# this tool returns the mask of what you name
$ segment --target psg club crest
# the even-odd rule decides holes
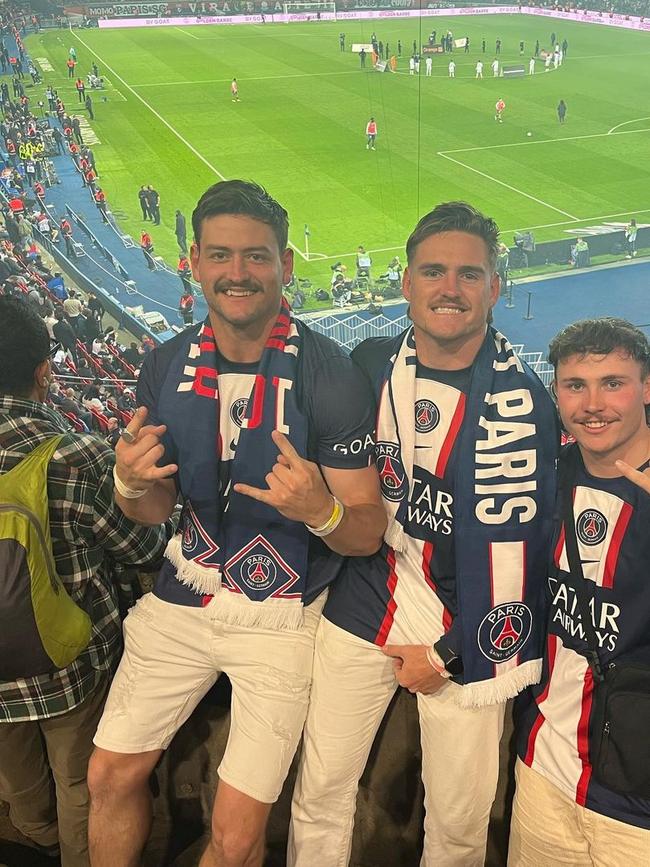
[[[519,652],[530,636],[532,624],[532,615],[530,609],[522,603],[507,603],[494,607],[485,617],[478,628],[478,642],[479,648],[485,657],[495,664],[499,664],[513,657]]]
[[[269,542],[263,536],[259,535],[230,559],[226,564],[224,571],[224,580],[233,587],[245,587],[263,594],[265,599],[269,596],[286,598],[293,597],[291,589],[299,580],[299,576],[284,560]]]
[[[382,494],[384,498],[396,502],[404,498],[406,487],[406,474],[401,459],[401,450],[398,444],[380,441],[375,444],[376,461],[379,474]]]
[[[427,399],[420,399],[415,404],[415,428],[418,433],[430,433],[438,426],[440,419],[440,413],[436,405],[431,401]]]
[[[248,398],[238,398],[231,406],[229,412],[231,419],[237,426],[241,428],[246,413],[248,402]]]
[[[606,537],[608,526],[607,518],[600,512],[594,509],[590,509],[582,512],[578,517],[576,523],[576,532],[578,537],[583,544],[590,546],[594,546],[600,544]]]
[[[188,520],[187,520],[184,527],[182,537],[182,548],[185,554],[191,554],[198,544],[198,536],[195,526]]]

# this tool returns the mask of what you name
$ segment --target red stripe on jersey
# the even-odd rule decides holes
[[[554,551],[553,560],[555,565],[559,568],[560,564],[560,560],[565,544],[565,531],[564,524],[562,524],[557,543]]]
[[[626,531],[633,512],[632,506],[628,503],[624,503],[612,535],[612,538],[608,550],[605,563],[602,586],[605,588],[612,588],[621,546]]]
[[[390,599],[388,603],[387,610],[379,630],[375,639],[375,643],[382,647],[386,643],[387,637],[393,623],[397,605],[394,598],[394,594],[398,578],[395,568],[396,560],[394,549],[389,548],[387,556],[387,561],[389,568],[389,574],[387,582],[387,586],[390,594]]]
[[[451,612],[444,606],[443,615],[443,628],[446,634],[450,630],[453,620]]]
[[[547,642],[547,652],[548,668],[546,685],[541,693],[536,699],[536,703],[538,707],[547,699],[549,691],[557,653],[557,636],[553,635],[548,635]],[[524,760],[527,765],[531,766],[533,762],[537,735],[545,719],[543,712],[539,709],[538,714],[532,727],[529,735],[525,759]]]
[[[461,394],[452,419],[449,430],[441,449],[438,459],[435,474],[438,478],[444,478],[446,468],[464,417],[466,402],[466,398],[465,393]]]
[[[422,569],[424,578],[428,586],[435,592],[437,592],[437,587],[431,575],[431,563],[435,547],[433,543],[429,542],[425,542],[423,546],[422,561]]]
[[[593,679],[592,670],[588,667],[585,673],[581,713],[577,729],[577,744],[578,754],[583,767],[576,789],[576,802],[582,806],[586,805],[587,792],[592,772],[589,756],[589,721],[591,712],[593,691]]]
[[[281,350],[283,350],[285,346],[285,340],[271,338],[267,341],[266,348],[271,348]]]

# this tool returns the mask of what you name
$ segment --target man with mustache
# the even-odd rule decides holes
[[[552,401],[538,378],[519,360],[505,338],[488,325],[501,285],[496,269],[498,230],[495,223],[465,203],[455,202],[440,205],[421,219],[408,241],[402,288],[409,305],[412,327],[396,337],[368,339],[352,355],[373,382],[378,399],[376,455],[388,525],[381,551],[374,556],[350,558],[329,596],[317,634],[312,691],[294,803],[288,863],[293,867],[345,867],[349,860],[357,788],[377,729],[398,686],[417,694],[421,730],[426,814],[423,865],[478,867],[484,865],[488,820],[496,788],[505,701],[540,677],[543,617],[539,607],[554,496],[553,473],[558,430]]]
[[[645,412],[650,402],[650,347],[645,334],[623,319],[605,318],[578,321],[562,330],[550,343],[549,360],[555,368],[555,391],[564,429],[576,440],[562,451],[559,476],[561,496],[554,531],[548,584],[549,612],[542,682],[517,699],[518,749],[517,782],[508,862],[514,867],[542,867],[553,864],[607,867],[650,864],[650,752],[648,745],[650,678],[650,597],[647,586],[650,569],[650,433]],[[625,681],[622,692],[616,685],[631,672],[642,680],[635,690]]]
[[[116,500],[125,513],[145,525],[166,521],[179,499],[183,506],[178,535],[171,540],[153,593],[141,600],[125,620],[125,650],[95,740],[97,748],[88,774],[91,797],[90,844],[92,867],[136,865],[150,829],[151,813],[148,779],[163,750],[223,670],[232,683],[231,728],[214,803],[211,840],[200,867],[260,867],[264,854],[264,832],[271,806],[279,795],[304,724],[311,679],[313,640],[328,586],[339,572],[344,554],[370,554],[379,547],[385,524],[376,470],[372,461],[374,404],[365,378],[340,348],[295,320],[282,292],[294,269],[286,211],[259,186],[241,181],[226,181],[206,190],[192,216],[195,241],[190,252],[193,276],[200,284],[210,312],[207,319],[148,354],[139,377],[137,414],[116,446]]]

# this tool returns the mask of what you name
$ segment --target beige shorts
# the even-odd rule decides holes
[[[168,748],[170,741],[223,671],[232,683],[231,728],[225,753],[218,771],[220,778],[236,789],[264,803],[273,803],[279,796],[302,731],[310,694],[314,638],[325,599],[325,593],[305,609],[302,629],[281,631],[227,625],[215,619],[210,606],[196,608],[168,603],[149,593],[139,600],[124,622],[125,650],[113,682],[94,741],[100,749],[127,754]]]

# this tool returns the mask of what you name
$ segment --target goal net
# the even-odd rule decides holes
[[[308,20],[312,21],[325,20],[329,21],[336,20],[336,3],[332,0],[305,0],[302,3],[297,0],[283,3],[283,12],[286,22],[301,20]]]

